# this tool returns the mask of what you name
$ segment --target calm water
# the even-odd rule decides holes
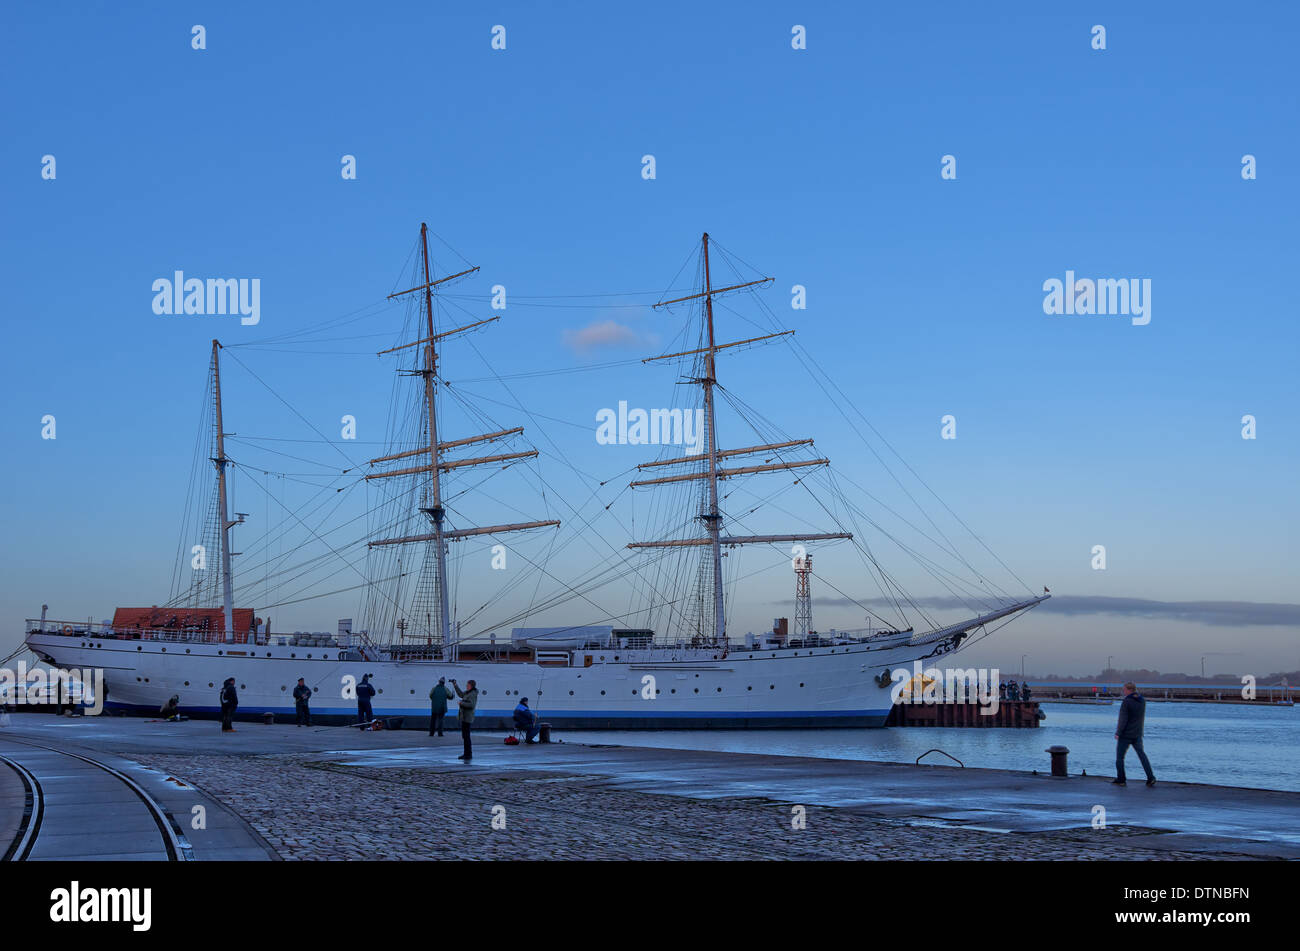
[[[570,741],[911,763],[928,749],[939,747],[972,767],[1046,771],[1050,761],[1045,747],[1056,744],[1068,746],[1070,773],[1085,769],[1091,774],[1114,775],[1114,730],[1119,707],[1043,702],[1047,718],[1038,729],[972,729],[926,728],[722,731],[598,731],[564,732]],[[1300,791],[1300,707],[1256,707],[1203,703],[1149,702],[1145,721],[1145,748],[1158,779]],[[1126,768],[1130,779],[1144,775],[1134,753],[1130,751]],[[923,762],[953,765],[939,754],[930,754]]]

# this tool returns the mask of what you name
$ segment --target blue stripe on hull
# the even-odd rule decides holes
[[[557,729],[617,730],[670,729],[748,729],[884,727],[889,709],[833,712],[791,711],[721,713],[671,712],[648,716],[643,712],[574,711],[554,714],[543,711],[539,719]],[[358,722],[356,710],[352,708],[329,707],[311,710],[313,723],[339,725]],[[430,714],[375,707],[375,717],[404,719],[404,728],[428,730]],[[473,730],[505,730],[512,728],[512,712],[483,711],[476,714]],[[297,722],[294,708],[277,707],[269,709],[241,709],[235,716],[240,721],[261,721],[264,712],[274,713],[277,723]],[[156,716],[158,708],[148,705],[135,705],[105,701],[106,709]],[[219,707],[182,707],[182,713],[193,718],[216,719],[221,715]],[[446,728],[457,729],[457,721],[453,710],[446,719]]]

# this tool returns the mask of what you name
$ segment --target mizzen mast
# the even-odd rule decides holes
[[[721,559],[721,546],[852,538],[849,533],[803,533],[755,536],[723,536],[717,484],[720,479],[754,473],[829,464],[828,459],[782,462],[741,467],[725,470],[719,468],[719,459],[733,456],[811,444],[812,440],[795,440],[731,450],[719,450],[716,432],[716,419],[713,390],[717,383],[715,355],[720,350],[793,334],[793,330],[722,344],[716,343],[713,313],[713,298],[721,294],[771,283],[772,277],[714,289],[709,262],[709,234],[702,235],[703,290],[699,293],[660,302],[655,309],[703,298],[707,346],[694,350],[650,358],[643,362],[700,354],[704,357],[704,375],[690,381],[702,385],[705,421],[707,465],[703,470],[631,482],[630,488],[684,481],[707,480],[704,510],[699,517],[706,529],[706,537],[630,543],[627,548],[635,549],[690,547],[707,545],[710,549],[713,592],[714,640],[725,645],[727,638]],[[697,456],[642,463],[638,469],[700,461]]]
[[[212,460],[217,470],[218,484],[218,523],[220,530],[223,610],[224,618],[224,641],[231,642],[234,638],[232,568],[229,529],[239,522],[228,521],[228,507],[226,469],[229,461],[224,452],[224,435],[223,414],[218,355],[222,346],[215,338],[212,342],[212,366],[214,394],[216,455]]]

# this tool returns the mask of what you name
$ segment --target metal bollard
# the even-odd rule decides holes
[[[1067,747],[1060,745],[1055,745],[1045,749],[1051,755],[1051,776],[1064,778],[1068,776],[1067,765],[1067,758],[1069,751]]]
[[[543,722],[539,724],[539,739],[541,743],[551,743],[551,724],[547,722]]]

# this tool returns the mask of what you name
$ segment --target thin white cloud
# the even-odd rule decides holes
[[[578,330],[564,330],[563,335],[565,344],[579,354],[587,354],[597,350],[645,347],[653,342],[651,338],[638,332],[632,328],[613,319],[607,319],[602,321],[596,321]]]

